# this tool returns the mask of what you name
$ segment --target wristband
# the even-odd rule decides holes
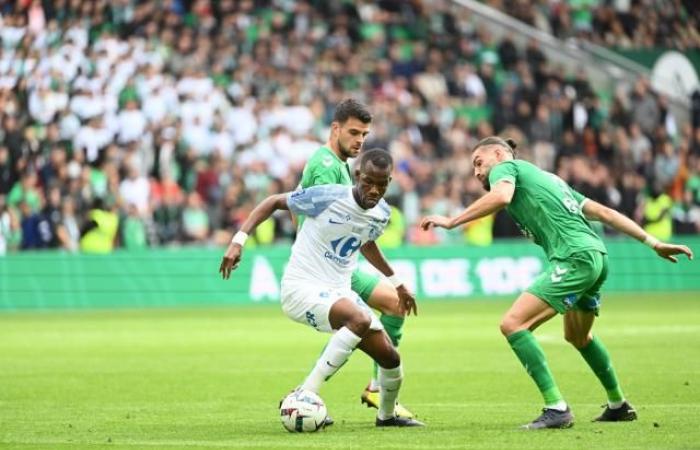
[[[643,243],[653,249],[658,245],[660,241],[656,238],[648,234]]]
[[[232,244],[237,244],[243,247],[248,237],[248,234],[244,232],[240,231],[238,231],[233,237],[231,241]]]
[[[391,276],[387,277],[389,281],[393,286],[394,288],[398,288],[400,286],[404,284],[399,278],[396,274],[392,274]]]

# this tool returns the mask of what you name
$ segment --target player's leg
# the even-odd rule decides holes
[[[398,295],[395,288],[391,284],[375,275],[356,270],[352,277],[352,290],[358,294],[362,300],[376,310],[381,311],[380,320],[393,345],[397,347],[402,337],[405,314],[400,312]],[[379,400],[378,367],[375,361],[369,383],[361,395],[361,401],[368,406],[377,408]],[[412,413],[406,408],[400,404],[396,406],[398,415],[404,417],[413,417]]]
[[[574,346],[580,353],[591,369],[600,381],[606,391],[608,403],[602,415],[594,420],[600,421],[631,421],[637,418],[635,409],[627,402],[621,389],[609,354],[602,341],[591,333],[591,329],[594,322],[595,313],[591,311],[573,310],[566,313],[564,317],[564,331],[566,340]]]
[[[398,346],[402,336],[402,330],[404,322],[404,314],[399,313],[398,302],[398,295],[394,287],[389,283],[380,279],[378,275],[370,274],[357,270],[352,274],[351,286],[352,290],[359,295],[362,300],[376,310],[381,311],[380,319],[394,346]],[[370,381],[369,390],[376,390],[378,388],[377,381],[377,366],[375,363],[373,373]]]
[[[625,399],[609,354],[602,341],[590,332],[600,308],[600,290],[607,276],[607,255],[594,255],[594,265],[600,266],[600,274],[598,280],[582,297],[574,306],[575,307],[564,315],[564,331],[565,339],[577,349],[601,383],[606,391],[607,397],[607,405],[603,414],[594,420],[601,421],[631,421],[637,418],[636,411]]]
[[[363,338],[358,347],[371,357],[379,366],[378,382],[380,389],[380,397],[376,425],[382,427],[391,426],[404,427],[423,426],[423,423],[412,418],[400,417],[396,412],[396,407],[403,376],[400,355],[389,339],[387,334],[382,329],[371,329]]]
[[[518,358],[534,381],[543,397],[546,408],[564,411],[567,407],[548,366],[544,352],[532,333],[538,326],[556,315],[556,311],[548,304],[536,296],[528,292],[523,292],[503,317],[500,325],[500,329]]]
[[[534,429],[545,428],[563,428],[573,425],[573,417],[559,389],[549,368],[542,348],[533,336],[532,331],[558,313],[562,314],[572,307],[573,302],[569,292],[584,292],[582,285],[588,287],[593,283],[578,269],[575,261],[568,259],[566,260],[553,260],[551,264],[516,301],[505,315],[501,324],[501,331],[506,337],[511,347],[537,386],[544,400],[545,406],[541,415],[525,427]]]
[[[336,330],[320,356],[311,372],[301,386],[302,389],[307,389],[317,393],[320,389],[321,385],[340,369],[346,362],[363,337],[370,330],[371,319],[370,315],[359,307],[355,301],[344,297],[335,300],[329,310],[327,320],[332,330]],[[312,315],[316,316],[315,312],[309,311]]]

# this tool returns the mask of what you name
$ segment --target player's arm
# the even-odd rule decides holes
[[[459,216],[452,218],[434,215],[423,218],[420,225],[425,231],[432,226],[450,229],[492,214],[506,207],[512,200],[515,190],[515,186],[512,182],[504,180],[499,182],[486,194],[477,200],[464,210]]]
[[[399,279],[395,276],[395,272],[386,259],[380,249],[374,241],[367,241],[359,250],[367,260],[371,264],[384,275],[385,275],[394,286],[397,292],[399,300],[399,307],[402,313],[404,310],[408,316],[413,311],[413,315],[417,315],[417,306],[415,297]]]
[[[583,203],[582,212],[587,219],[599,221],[648,245],[661,257],[675,263],[678,259],[672,255],[685,254],[689,259],[693,259],[693,253],[687,246],[664,243],[650,235],[635,222],[617,211],[592,200],[587,200]]]
[[[277,210],[289,210],[287,202],[287,193],[271,195],[257,205],[242,224],[239,230],[234,236],[226,251],[220,266],[219,271],[224,279],[228,279],[232,270],[236,269],[241,259],[243,245],[249,234],[253,232],[258,225],[267,219]]]

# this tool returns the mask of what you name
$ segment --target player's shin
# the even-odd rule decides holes
[[[584,347],[578,350],[581,354],[592,370],[598,378],[605,389],[607,394],[609,406],[612,408],[620,407],[624,401],[624,396],[618,382],[616,374],[609,355],[604,345],[595,335],[592,340]]]
[[[535,382],[543,397],[546,407],[552,409],[563,410],[567,407],[550,371],[543,350],[532,334],[529,330],[522,330],[509,335],[507,339],[511,347],[525,368],[528,373]]]
[[[318,393],[322,384],[338,371],[341,366],[346,362],[354,350],[362,339],[346,327],[341,327],[331,338],[328,344],[317,361],[311,372],[301,386],[302,389],[306,389]]]
[[[390,369],[379,368],[380,402],[378,414],[379,419],[384,420],[394,417],[396,404],[403,377],[402,368],[400,364],[398,367]]]
[[[381,322],[394,347],[398,348],[402,335],[402,330],[405,319],[404,317],[391,315],[383,313],[380,317]],[[378,374],[379,368],[378,363],[374,362],[372,376],[369,387],[368,387],[370,391],[376,391],[379,389]]]

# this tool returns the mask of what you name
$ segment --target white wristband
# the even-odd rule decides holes
[[[244,232],[240,231],[238,231],[233,237],[231,243],[240,245],[242,247],[244,246],[246,241],[248,237],[248,234]]]
[[[404,284],[399,278],[396,274],[390,275],[392,276],[387,277],[389,281],[393,286],[394,288],[398,288],[400,286]]]
[[[660,241],[656,238],[648,234],[643,243],[653,249],[658,245]]]

